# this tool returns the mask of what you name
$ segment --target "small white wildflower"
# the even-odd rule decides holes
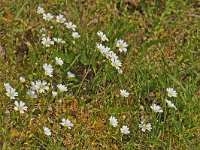
[[[48,37],[42,37],[42,42],[41,43],[46,47],[51,47],[49,46],[54,45],[54,41],[53,41]]]
[[[49,86],[47,85],[49,85],[46,81],[42,80],[44,81],[38,80],[37,80],[35,84],[35,90],[40,93],[44,93],[45,91],[46,89],[46,91],[49,90]]]
[[[62,44],[66,43],[66,41],[62,40],[61,42]]]
[[[43,19],[47,21],[49,21],[53,19],[54,17],[52,14],[48,13],[47,14],[43,13]]]
[[[62,44],[66,43],[63,39],[54,37],[53,40],[58,43],[62,43]]]
[[[103,41],[109,41],[107,37],[102,31],[98,31],[97,34],[101,39]]]
[[[97,43],[96,44],[97,49],[100,51],[101,55],[102,54],[108,58],[109,58],[110,48],[109,47],[105,47],[104,45]]]
[[[65,24],[68,29],[72,29],[74,32],[77,27],[76,26],[76,25],[71,22],[67,22],[69,23],[65,23]]]
[[[112,59],[118,59],[118,56],[116,55],[117,54],[112,51],[109,51],[108,54],[109,58]]]
[[[154,104],[153,103],[151,107],[150,105],[151,109],[155,112],[158,112],[162,113],[163,111],[159,105]]]
[[[25,82],[25,78],[23,77],[21,77],[19,78],[20,82],[24,83]]]
[[[96,44],[97,49],[101,52],[101,50],[102,52],[105,47],[104,45],[97,43]]]
[[[15,100],[15,105],[14,110],[19,111],[21,112],[19,113],[25,113],[23,112],[28,110],[26,109],[29,107],[25,106],[25,103],[21,101],[19,103],[16,101]]]
[[[57,65],[58,65],[62,66],[63,64],[63,60],[60,58],[56,57],[55,60]]]
[[[29,97],[33,99],[36,98],[37,98],[36,92],[34,90],[30,89],[25,93],[28,93],[26,94],[30,96]]]
[[[121,96],[126,97],[130,96],[129,95],[129,91],[128,93],[125,89],[124,89],[120,90],[120,92]]]
[[[109,58],[110,47],[109,49],[109,47],[104,47],[100,52],[105,56],[107,57],[105,58]]]
[[[64,16],[62,14],[58,14],[60,15],[56,16],[56,21],[59,23],[64,23],[66,21],[66,17],[65,19]]]
[[[10,84],[8,83],[4,83],[4,87],[6,88],[6,92],[7,91],[12,88]]]
[[[122,134],[126,134],[126,135],[130,133],[129,128],[127,126],[123,125],[120,129],[120,130]]]
[[[52,77],[53,69],[52,65],[50,64],[46,64],[46,62],[43,66],[44,70],[45,70],[45,74],[51,77]]]
[[[67,73],[67,78],[74,78],[76,76],[74,74],[69,71]]]
[[[119,49],[120,52],[126,52],[127,50],[126,46],[127,47],[128,46],[127,43],[120,39],[121,40],[118,40],[116,45]]]
[[[167,87],[167,93],[169,94],[166,94],[170,97],[177,97],[177,93],[173,88],[169,87],[168,89]]]
[[[57,96],[57,92],[53,91],[52,90],[52,95],[53,97]]]
[[[43,14],[45,12],[43,8],[42,7],[38,7],[37,10],[38,15],[39,14]]]
[[[58,43],[61,43],[63,41],[61,40],[63,39],[54,37],[53,40]]]
[[[42,28],[38,31],[42,33],[47,31],[46,30],[45,28],[44,28]]]
[[[110,123],[113,127],[117,127],[118,123],[117,119],[113,116],[112,115],[109,119]]]
[[[139,128],[141,128],[144,133],[146,130],[151,131],[152,128],[150,123],[145,124],[144,121],[141,121],[141,124],[139,124]]]
[[[60,92],[68,91],[67,87],[65,85],[59,84],[57,86]]]
[[[61,103],[64,101],[61,99],[60,98],[58,102]]]
[[[9,99],[16,99],[14,98],[18,96],[18,92],[16,92],[16,89],[15,89],[11,87],[11,88],[5,90],[7,91],[6,95],[9,97],[11,98]]]
[[[61,124],[63,126],[68,128],[69,129],[70,129],[74,126],[71,122],[71,121],[67,119],[67,120],[63,118]]]
[[[121,61],[118,59],[111,59],[111,65],[117,69],[117,70],[120,69],[120,68],[122,65]]]
[[[176,110],[177,110],[176,106],[173,104],[175,103],[173,103],[169,100],[165,99],[167,100],[165,100],[169,107],[174,108]]]
[[[44,133],[45,135],[50,136],[52,134],[50,129],[46,127],[43,127]]]
[[[72,35],[73,38],[75,39],[80,37],[79,33],[77,32],[73,32]]]

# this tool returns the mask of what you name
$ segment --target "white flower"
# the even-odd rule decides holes
[[[169,100],[165,99],[167,100],[165,100],[169,107],[174,108],[176,110],[177,110],[176,106],[173,104],[175,103],[173,103]]]
[[[76,25],[71,22],[67,22],[69,23],[65,23],[65,24],[68,29],[72,29],[74,32],[76,28]]]
[[[18,96],[18,91],[17,93],[15,89],[11,87],[12,88],[6,89],[7,93],[5,94],[9,97],[11,98],[9,99],[16,99],[14,98]]]
[[[57,96],[57,92],[53,91],[52,90],[52,95],[53,97]]]
[[[60,15],[56,16],[56,21],[59,23],[64,23],[66,21],[66,17],[65,19],[64,16],[62,14],[58,14]]]
[[[121,61],[118,59],[111,59],[111,65],[117,69],[121,69],[120,68],[122,65]]]
[[[170,97],[177,97],[177,92],[172,88],[171,87],[167,88],[167,90],[168,94],[166,94]]]
[[[112,115],[109,119],[110,123],[113,127],[117,127],[118,123],[117,119],[113,116]]]
[[[61,42],[62,44],[66,43],[66,41],[62,40]]]
[[[33,99],[36,98],[37,98],[36,92],[34,90],[30,89],[25,93],[28,93],[26,94],[30,96],[29,97]]]
[[[151,107],[150,105],[151,109],[155,112],[158,112],[162,113],[163,111],[159,105],[154,104],[153,103]]]
[[[10,91],[8,90],[12,88],[9,83],[4,83],[4,87],[6,88],[6,91]]]
[[[124,134],[129,134],[130,132],[128,127],[124,125],[120,128],[121,133]]]
[[[109,57],[110,48],[104,46],[104,45],[97,43],[96,45],[98,46],[96,46],[98,50],[99,50],[101,54],[106,55],[104,56]]]
[[[67,73],[68,78],[74,78],[76,76],[74,74],[69,71]]]
[[[63,64],[63,60],[60,58],[56,57],[55,60],[57,65],[58,65],[62,66]]]
[[[21,112],[19,113],[24,113],[24,111],[27,111],[27,106],[25,106],[25,103],[21,101],[19,103],[16,101],[15,100],[15,105],[14,110],[19,111]]]
[[[67,87],[65,85],[59,84],[57,86],[60,92],[68,91]]]
[[[97,49],[101,52],[101,50],[102,52],[105,47],[104,45],[97,43],[96,44]]]
[[[44,93],[46,89],[46,92],[49,88],[48,84],[49,85],[46,81],[42,80],[44,81],[38,80],[37,80],[35,84],[35,90],[40,93]]]
[[[129,91],[128,93],[125,89],[124,89],[120,90],[120,92],[121,96],[126,97],[130,96],[129,95]]]
[[[41,43],[46,47],[51,47],[49,46],[54,45],[54,41],[52,41],[48,36],[47,38],[43,37],[42,38],[42,42]]]
[[[108,53],[108,57],[110,57],[110,59],[118,59],[118,56],[116,55],[117,54],[112,51],[109,51]]]
[[[45,37],[47,35],[44,33],[40,36]]]
[[[44,70],[45,70],[45,74],[51,77],[52,77],[53,69],[52,65],[50,64],[46,64],[46,62],[43,66]]]
[[[54,37],[53,40],[58,43],[63,43],[61,44],[66,43],[65,41],[60,38],[58,38]]]
[[[141,128],[144,133],[146,130],[151,131],[152,128],[150,123],[145,124],[144,121],[141,121],[141,124],[139,124],[139,128]]]
[[[20,82],[24,83],[25,82],[25,78],[23,77],[21,77],[19,78]]]
[[[71,121],[67,119],[67,120],[63,118],[61,124],[63,126],[68,128],[69,129],[70,129],[74,126],[71,122]]]
[[[97,34],[101,39],[103,41],[109,41],[107,37],[102,31],[98,31]]]
[[[45,28],[44,28],[42,28],[38,31],[42,33],[47,31],[46,30]]]
[[[52,14],[48,13],[47,14],[43,13],[43,19],[47,21],[49,21],[53,19],[54,17]]]
[[[42,7],[38,7],[37,10],[38,15],[39,14],[43,14],[45,12],[43,8]]]
[[[116,45],[119,49],[120,52],[126,52],[127,50],[126,46],[127,47],[128,46],[127,43],[122,40],[118,40]]]
[[[100,52],[108,58],[109,56],[110,48],[108,47],[104,47]]]
[[[51,130],[49,128],[45,127],[43,127],[44,133],[45,135],[50,136],[51,134]]]
[[[72,35],[73,38],[75,39],[80,37],[79,33],[77,32],[73,32]]]
[[[58,43],[61,43],[62,39],[60,38],[58,38],[54,37],[53,40]]]

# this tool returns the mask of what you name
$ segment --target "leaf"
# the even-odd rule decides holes
[[[181,88],[185,91],[186,91],[181,82],[179,81],[173,76],[169,74],[168,75],[173,81],[174,82],[179,86],[181,86]]]
[[[86,53],[87,52],[83,50],[82,52],[81,59],[81,63],[84,65],[89,65],[90,64],[90,60],[91,59],[87,58]]]

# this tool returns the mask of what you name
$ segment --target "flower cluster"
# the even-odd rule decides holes
[[[46,21],[53,21],[59,24],[62,24],[66,26],[66,28],[72,30],[71,36],[75,39],[76,39],[80,37],[80,35],[76,30],[77,26],[70,21],[68,23],[67,20],[62,14],[56,15],[58,16],[55,16],[50,13],[46,13],[42,7],[38,7],[37,12],[38,14],[42,15],[42,18]],[[55,44],[55,42],[59,44],[60,43],[64,44],[65,42],[66,44],[65,40],[62,39],[57,37],[53,37],[52,39],[49,37],[45,35],[47,34],[43,33],[42,36],[42,41],[41,43],[46,47],[50,47],[50,46]],[[44,29],[40,30],[42,31],[42,32],[46,30]],[[74,43],[76,42],[74,41],[73,41]]]
[[[167,88],[167,93],[168,97],[176,97],[177,95],[176,91],[172,88]],[[153,111],[156,112],[162,113],[163,111],[159,105],[153,104],[151,105],[153,106],[150,106]],[[174,102],[173,104],[170,100],[165,99],[167,100],[165,100],[169,107],[171,107],[175,109],[177,109],[175,105],[174,106]]]
[[[96,47],[102,55],[106,57],[110,62],[112,66],[116,68],[121,75],[122,72],[122,68],[121,70],[122,65],[121,60],[120,62],[119,58],[115,52],[113,51],[108,47],[107,47],[100,43],[96,43]],[[126,52],[127,50],[126,46],[127,47],[128,45],[124,41],[120,39],[120,40],[117,41],[116,46],[117,47],[118,47],[120,52]],[[101,41],[109,41],[107,37],[102,31],[98,31],[97,34],[101,39]]]
[[[118,126],[118,122],[116,118],[113,116],[112,116],[109,118],[110,124],[111,125],[114,127],[117,127]],[[129,127],[125,125],[121,125],[123,126],[120,128],[121,133],[126,135],[130,133]]]
[[[16,99],[14,98],[18,96],[18,92],[16,92],[16,89],[12,87],[9,83],[4,83],[4,87],[6,88],[6,95],[11,99]],[[27,106],[24,105],[26,104],[22,101],[18,102],[16,100],[14,103],[15,105],[14,110],[19,111],[21,112],[19,113],[25,113],[23,112],[27,110]],[[22,79],[23,78],[19,78],[24,82],[24,78]]]
[[[145,122],[144,118],[139,125],[139,128],[141,128],[142,132],[145,132],[146,130],[151,131],[152,127],[150,123],[145,123]],[[161,113],[163,112],[162,108],[159,105],[153,104],[149,107],[156,113]],[[110,121],[110,125],[114,127],[117,127],[118,125],[118,121],[114,116],[110,116],[109,121]],[[167,95],[170,97],[176,97],[177,93],[176,92],[173,88],[167,88]],[[130,132],[128,127],[124,125],[120,128],[121,133],[124,134],[129,134]],[[124,97],[128,97],[129,95],[129,94],[126,90],[122,89],[121,91],[120,89],[120,94]],[[164,100],[167,102],[168,106],[173,108],[177,109],[173,103],[169,100]]]
[[[168,97],[171,97],[169,98],[173,97],[177,97],[177,93],[173,88],[169,87],[168,89],[167,87],[167,93]],[[173,102],[171,101],[166,99],[165,101],[169,107],[174,108],[176,111],[177,109]]]
[[[63,83],[56,84],[45,80],[38,79],[35,81],[31,81],[30,86],[26,93],[32,99],[36,98],[42,94],[51,92],[53,98],[56,99],[56,96],[60,94],[68,91],[68,87]],[[68,23],[66,18],[61,14],[54,16],[50,13],[46,13],[42,7],[38,7],[37,13],[41,15],[45,21],[50,21],[54,20],[57,24],[64,24],[67,29],[71,30],[71,35],[74,40],[81,37],[76,30],[77,26],[70,21]],[[103,56],[107,58],[111,65],[118,70],[119,73],[122,73],[122,63],[116,53],[106,46],[100,43],[96,43],[96,47]],[[53,66],[55,64],[56,67],[62,67],[64,65],[64,61],[59,57],[54,57],[54,63],[50,64],[44,62],[43,66],[45,77],[53,77],[55,73]],[[50,47],[56,43],[59,44],[59,43],[64,44],[67,42],[61,38],[55,37],[49,37],[45,35],[47,34],[42,34],[41,43],[46,47]],[[18,97],[18,93],[15,88],[14,88],[8,83],[4,83],[6,91],[6,95],[12,100]],[[22,100],[14,102],[14,110],[23,113],[29,109]],[[127,52],[127,47],[128,47],[127,43],[120,39],[116,41],[115,45],[120,53]],[[150,123],[146,122],[146,120],[140,120],[139,127],[143,132],[152,130],[152,127]],[[68,119],[62,118],[60,124],[61,126],[68,129],[72,129],[75,125]],[[163,113],[163,109],[158,104],[153,103],[150,107],[154,113]],[[167,96],[170,98],[177,97],[177,93],[174,89],[169,87],[165,90],[167,90]],[[109,120],[109,124],[115,128],[118,126],[118,120],[114,116],[110,116]],[[129,127],[123,124],[120,128],[121,134],[127,135],[131,133]],[[102,43],[109,40],[107,36],[102,31],[98,31],[97,34],[100,38]],[[128,98],[130,94],[126,89],[120,89],[120,93],[121,97]],[[169,107],[173,108],[177,111],[175,104],[170,100],[165,99],[165,101]],[[53,135],[52,134],[51,130],[47,127],[43,127],[43,131],[45,135],[49,136]],[[74,78],[76,76],[72,72],[68,71],[67,74],[68,79]],[[23,86],[27,80],[23,77],[20,77],[19,80]],[[42,29],[41,32],[44,33],[46,29]],[[62,100],[59,101],[62,102]]]
[[[69,128],[67,129],[71,129],[74,125],[75,124],[71,123],[71,121],[67,119],[62,118],[64,119],[60,120],[63,122],[59,123],[64,127]],[[50,129],[47,127],[43,127],[44,134],[48,136],[52,136],[50,135],[52,134]]]

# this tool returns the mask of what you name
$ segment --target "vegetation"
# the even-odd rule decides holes
[[[200,35],[200,3],[196,0],[113,0],[107,1],[101,0],[0,0],[0,106],[0,149],[7,150],[30,149],[45,149],[49,150],[56,149],[60,150],[65,149],[125,149],[129,150],[136,149],[186,149],[190,150],[200,149],[200,102]]]

